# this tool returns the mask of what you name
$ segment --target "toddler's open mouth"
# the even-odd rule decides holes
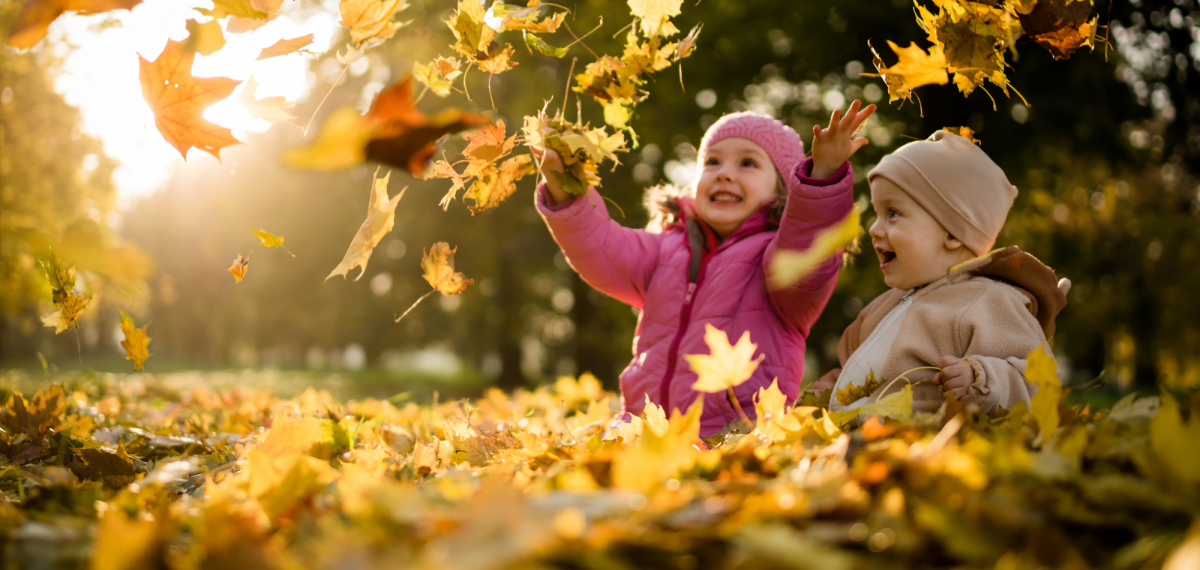
[[[875,250],[880,260],[880,267],[882,269],[890,265],[896,258],[895,252],[889,251],[876,246]]]

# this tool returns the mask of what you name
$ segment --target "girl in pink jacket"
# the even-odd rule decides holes
[[[700,178],[671,204],[675,218],[659,231],[627,229],[611,219],[596,189],[589,189],[590,200],[565,193],[550,172],[564,169],[555,151],[530,149],[541,161],[542,178],[535,204],[570,264],[589,285],[641,311],[633,347],[634,359],[619,377],[623,406],[629,414],[641,414],[646,398],[668,410],[686,410],[698,396],[705,397],[700,435],[714,435],[739,417],[724,393],[704,394],[691,389],[697,377],[682,356],[710,352],[704,341],[705,325],[710,323],[735,340],[748,330],[763,359],[752,377],[734,390],[745,413],[754,414],[753,395],[776,379],[790,402],[797,396],[804,371],[806,336],[828,301],[836,283],[841,258],[834,256],[798,284],[779,290],[767,290],[765,267],[777,249],[805,250],[819,232],[847,216],[852,206],[853,175],[847,158],[869,141],[851,136],[875,109],[874,104],[860,111],[856,100],[844,117],[835,110],[827,128],[813,127],[813,157],[805,158],[803,143],[793,129],[767,116],[746,112],[725,115],[706,131],[699,150]]]

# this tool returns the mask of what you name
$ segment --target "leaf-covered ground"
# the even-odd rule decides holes
[[[1197,568],[1200,560],[1200,390],[1121,401],[1106,411],[1060,404],[1054,431],[1018,409],[995,421],[948,404],[941,412],[900,422],[871,420],[858,430],[843,432],[816,407],[786,407],[777,391],[760,393],[757,425],[705,442],[697,438],[699,408],[669,419],[656,407],[625,425],[611,422],[620,402],[589,375],[510,395],[493,390],[480,399],[419,405],[398,400],[339,401],[316,389],[287,400],[253,387],[218,388],[204,375],[61,377],[51,382],[9,375],[0,420],[0,524],[6,568],[97,568],[680,568]]]

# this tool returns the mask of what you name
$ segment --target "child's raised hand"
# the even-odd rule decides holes
[[[941,358],[939,364],[942,370],[934,376],[932,380],[935,385],[941,385],[957,399],[965,397],[969,388],[976,380],[974,370],[967,360],[948,355]]]
[[[561,203],[570,199],[569,195],[561,189],[561,185],[557,177],[553,175],[554,172],[565,173],[564,165],[558,153],[550,149],[541,149],[530,146],[529,148],[537,163],[541,174],[547,186],[554,204]]]
[[[840,109],[833,111],[829,126],[823,130],[819,125],[814,125],[813,131],[812,155],[814,162],[811,176],[818,179],[827,178],[835,174],[845,161],[859,149],[870,142],[865,138],[851,139],[858,129],[877,108],[873,104],[860,111],[861,101],[855,100],[843,117]]]

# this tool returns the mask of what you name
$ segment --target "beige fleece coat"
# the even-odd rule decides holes
[[[1037,387],[1025,380],[1026,355],[1053,335],[1055,318],[1067,302],[1053,270],[1013,245],[956,266],[945,277],[918,289],[887,291],[869,304],[843,334],[838,347],[838,356],[842,366],[892,309],[910,296],[912,302],[892,345],[880,348],[888,351],[881,376],[882,386],[869,397],[871,402],[903,388],[903,380],[888,385],[890,380],[913,368],[937,366],[941,356],[950,355],[968,360],[977,377],[964,400],[978,404],[985,413],[993,414],[1001,407],[1009,409],[1018,401],[1029,402]],[[914,412],[935,412],[942,403],[940,388],[929,381],[937,371],[923,370],[905,375],[913,384]]]

